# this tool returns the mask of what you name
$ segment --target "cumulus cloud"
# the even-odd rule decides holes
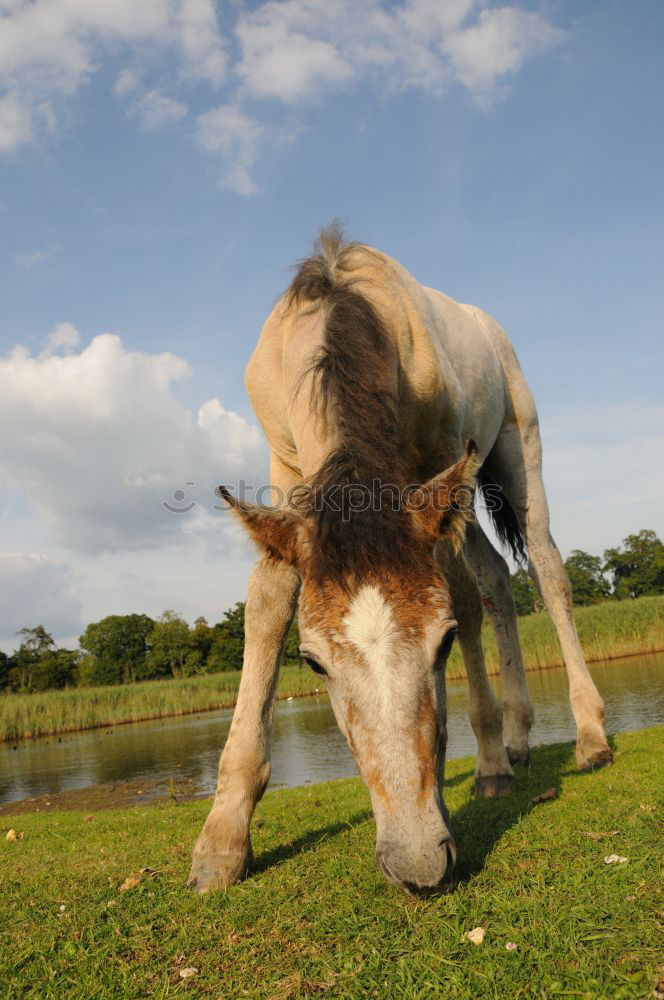
[[[81,338],[79,331],[70,323],[65,321],[56,324],[52,331],[46,336],[39,357],[48,356],[61,351],[68,352],[75,350],[79,346]]]
[[[6,0],[0,6],[0,151],[10,152],[31,141],[39,125],[50,130],[54,127],[62,102],[76,92],[102,64],[104,55],[124,50],[131,55],[138,51],[142,61],[168,51],[176,53],[179,72],[182,76],[204,80],[217,87],[222,81],[226,70],[225,45],[217,24],[214,0],[143,0],[139,4],[129,0]],[[125,77],[120,94],[130,79]]]
[[[10,153],[21,146],[28,143],[33,138],[33,114],[29,107],[24,103],[16,92],[9,92],[0,97],[0,153]]]
[[[512,6],[488,8],[478,0],[456,0],[443,4],[436,0],[406,0],[387,9],[377,0],[272,0],[239,17],[236,30],[242,53],[237,72],[248,92],[255,96],[275,98],[288,103],[316,97],[322,88],[347,86],[363,78],[377,78],[381,85],[393,90],[415,87],[435,93],[454,80],[485,100],[501,78],[518,70],[526,60],[562,38],[562,32],[550,25],[543,14]]]
[[[191,78],[204,80],[216,85],[222,84],[226,74],[227,58],[225,47],[218,30],[214,0],[181,0],[175,14],[175,28],[184,57],[182,69],[183,74]]]
[[[490,98],[497,83],[502,77],[517,72],[528,58],[558,41],[562,35],[560,31],[549,24],[541,14],[512,7],[482,10],[476,23],[450,33],[442,39],[443,50],[449,58],[455,76],[461,83],[484,100]]]
[[[124,98],[136,90],[139,86],[141,79],[140,73],[135,68],[124,68],[118,75],[112,89],[116,97],[120,98]]]
[[[1,644],[11,650],[17,647],[20,641],[16,636],[17,629],[42,624],[47,630],[59,636],[78,634],[81,629],[81,602],[76,592],[78,581],[77,575],[64,561],[39,554],[0,554],[0,587],[4,597],[0,605],[0,640],[4,640]]]
[[[207,84],[210,109],[199,114],[193,136],[200,147],[222,160],[224,184],[241,194],[251,194],[257,189],[251,173],[269,135],[280,138],[279,123],[260,124],[248,103],[268,101],[300,109],[300,113],[335,92],[369,84],[382,96],[412,87],[437,97],[454,83],[466,89],[484,108],[506,92],[507,82],[530,59],[565,37],[539,10],[481,0],[401,0],[388,5],[379,0],[268,0],[250,5],[231,4],[221,33],[214,0],[51,0],[0,0],[0,153],[10,153],[57,129],[67,102],[102,65],[106,56],[128,63],[120,69],[112,89],[117,99],[129,101],[128,114],[147,130],[176,124],[188,111],[178,89],[193,80]],[[227,84],[221,103],[216,90]]]
[[[174,385],[191,374],[186,361],[170,353],[152,354],[126,350],[117,335],[101,334],[76,353],[77,331],[69,324],[60,324],[50,333],[40,354],[33,356],[22,346],[0,360],[0,474],[5,486],[23,493],[47,526],[52,542],[83,553],[155,547],[182,536],[184,518],[163,507],[180,487],[196,497],[195,517],[214,506],[213,486],[221,482],[234,482],[241,476],[259,482],[264,472],[265,449],[259,429],[214,399],[192,412],[174,396]]]
[[[21,266],[27,269],[31,268],[38,264],[45,262],[50,255],[50,251],[44,250],[38,250],[30,252],[16,252],[14,255],[14,261]]]
[[[144,129],[149,131],[178,122],[187,114],[187,105],[154,89],[149,91],[133,102],[129,110],[129,117],[138,119]]]
[[[227,168],[223,178],[223,184],[241,194],[251,194],[257,189],[251,175],[251,171],[258,157],[260,145],[264,130],[260,124],[237,108],[229,105],[221,105],[199,116],[196,122],[195,135],[197,143],[209,153],[220,155]]]
[[[299,3],[286,2],[278,4],[268,3],[240,19],[237,26],[237,35],[242,47],[242,59],[238,68],[238,74],[249,91],[257,97],[275,97],[285,101],[305,101],[316,89],[343,84],[353,79],[353,69],[333,42],[304,33],[301,29],[307,22],[316,30],[334,34],[335,23],[328,17],[324,17],[325,9],[321,5],[319,23],[311,24],[311,8]]]

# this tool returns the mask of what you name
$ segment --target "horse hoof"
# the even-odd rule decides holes
[[[597,770],[613,762],[613,754],[610,748],[607,748],[594,753],[579,763],[579,770],[583,772],[588,772]]]
[[[513,775],[505,774],[497,774],[499,775],[479,776],[475,778],[475,793],[478,798],[495,798],[508,796],[514,788],[515,780]]]
[[[204,894],[210,891],[225,889],[242,881],[247,877],[248,871],[252,858],[251,854],[245,854],[234,856],[228,854],[218,855],[211,854],[203,857],[194,857],[187,885],[190,890],[197,894]]]
[[[527,747],[525,750],[519,749],[513,749],[508,746],[506,750],[511,766],[529,767],[530,763],[530,751]]]

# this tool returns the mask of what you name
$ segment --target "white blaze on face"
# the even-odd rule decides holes
[[[394,654],[398,631],[391,607],[385,600],[377,586],[365,585],[356,594],[343,620],[343,626],[346,639],[355,646],[378,677],[384,672]]]

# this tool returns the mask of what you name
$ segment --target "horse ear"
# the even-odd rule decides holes
[[[452,466],[436,476],[421,488],[422,499],[415,516],[420,532],[433,543],[436,539],[445,538],[450,540],[455,552],[459,552],[463,543],[467,523],[474,518],[474,496],[477,474],[481,465],[476,444],[468,440],[464,456]]]
[[[303,522],[301,517],[289,510],[279,510],[246,503],[235,498],[225,486],[219,486],[217,492],[229,505],[234,513],[243,523],[248,532],[263,552],[271,557],[291,565],[296,565],[298,556],[299,538]]]

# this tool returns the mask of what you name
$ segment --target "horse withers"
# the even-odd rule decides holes
[[[527,763],[533,713],[525,680],[508,567],[472,516],[475,483],[494,488],[493,516],[498,535],[520,557],[527,548],[530,569],[556,627],[569,677],[571,703],[577,727],[577,764],[589,770],[612,759],[604,731],[603,704],[585,663],[574,626],[570,586],[552,536],[541,472],[541,449],[536,408],[507,335],[487,314],[420,285],[402,266],[369,246],[345,242],[335,226],[321,234],[313,255],[301,263],[290,287],[271,312],[247,370],[247,389],[270,446],[274,506],[265,509],[223,494],[260,548],[246,603],[244,665],[236,710],[221,760],[215,801],[195,848],[189,884],[197,893],[228,886],[245,877],[251,860],[250,819],[268,782],[273,703],[284,643],[297,603],[302,657],[325,682],[335,715],[370,792],[377,830],[377,859],[387,878],[416,897],[445,892],[451,883],[456,851],[442,792],[446,739],[445,660],[457,635],[468,675],[471,724],[477,740],[476,793],[482,797],[508,794],[514,782],[513,765]],[[503,704],[498,703],[486,675],[480,636],[483,606],[492,618],[500,656]]]

